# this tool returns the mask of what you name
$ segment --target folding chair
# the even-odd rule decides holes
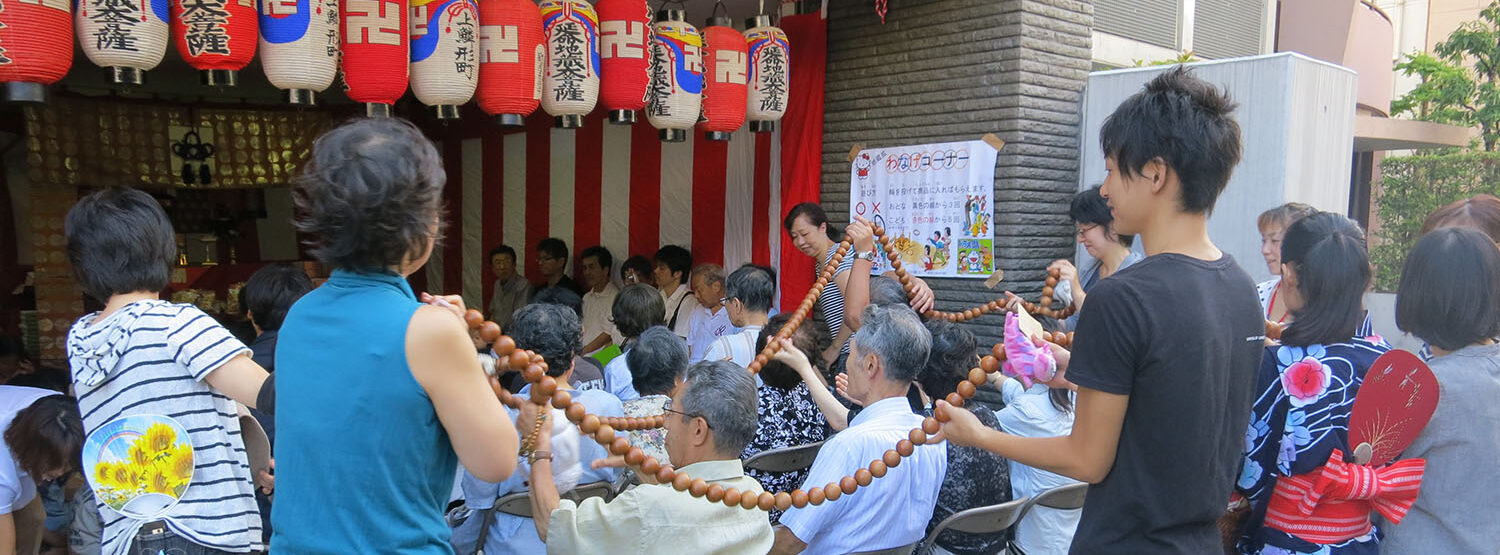
[[[1026,507],[1026,511],[1030,511],[1033,506],[1039,506],[1047,508],[1065,510],[1079,509],[1083,507],[1089,484],[1085,483],[1076,483],[1044,490],[1033,497]]]
[[[504,495],[497,499],[493,507],[495,511],[515,516],[528,518],[532,516],[529,491],[521,491]],[[560,497],[577,501],[593,497],[609,498],[613,492],[612,483],[600,481],[580,485]]]
[[[998,533],[1007,530],[1019,520],[1030,500],[1025,498],[1000,504],[974,508],[958,512],[940,522],[913,553],[920,554],[930,553],[939,535],[946,531],[976,534]]]
[[[823,443],[821,442],[769,450],[758,453],[745,460],[743,464],[747,468],[767,472],[790,472],[810,468]]]

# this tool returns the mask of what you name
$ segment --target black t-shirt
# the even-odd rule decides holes
[[[1095,285],[1081,313],[1067,377],[1080,387],[1130,396],[1112,469],[1102,482],[1091,486],[1071,550],[1075,554],[1203,554],[1223,551],[1216,520],[1222,515],[1238,475],[1257,369],[1263,352],[1264,324],[1254,282],[1227,254],[1214,262],[1173,254],[1162,254],[1148,258]]]

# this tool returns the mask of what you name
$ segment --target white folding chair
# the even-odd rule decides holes
[[[1039,493],[1031,499],[1026,508],[1026,512],[1037,506],[1054,509],[1067,510],[1079,509],[1083,507],[1089,485],[1085,483],[1077,483],[1048,489]]]
[[[938,524],[914,553],[919,554],[930,553],[939,535],[946,531],[951,531],[974,534],[984,534],[1004,532],[1019,520],[1030,500],[1026,497],[1004,503],[965,510],[951,515]]]
[[[758,453],[744,460],[744,468],[765,472],[790,472],[810,468],[824,442],[773,449]]]

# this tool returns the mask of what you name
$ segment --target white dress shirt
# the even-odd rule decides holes
[[[716,361],[729,360],[742,367],[748,367],[757,354],[755,349],[756,343],[763,326],[759,325],[747,325],[738,332],[722,336],[712,342],[705,352],[702,360]]]
[[[663,323],[670,326],[673,332],[685,340],[689,337],[692,315],[696,309],[702,307],[690,293],[690,287],[686,284],[682,284],[669,295],[663,293],[666,314]],[[674,318],[674,314],[676,319],[675,325],[670,325]]]
[[[1024,437],[1053,437],[1070,435],[1074,420],[1074,413],[1059,410],[1051,402],[1048,385],[1038,383],[1027,389],[1015,379],[1005,379],[1001,386],[1005,408],[996,413],[1003,432]],[[1081,509],[1069,510],[1050,509],[1038,506],[1032,508],[1017,525],[1016,542],[1027,555],[1067,555],[1081,515]],[[1070,478],[1021,464],[1013,460],[1009,462],[1013,498],[1032,497],[1045,490],[1079,482]]]
[[[620,344],[623,339],[611,321],[612,313],[612,305],[618,293],[618,289],[612,284],[606,284],[605,289],[601,292],[590,290],[583,295],[582,302],[582,340],[584,344],[591,342],[601,333],[608,334],[612,344]],[[584,353],[587,357],[597,352],[603,348]]]
[[[947,470],[947,451],[943,444],[917,446],[914,453],[882,477],[835,502],[786,511],[779,522],[807,544],[806,554],[839,554],[888,549],[918,542],[923,539]],[[847,429],[828,439],[817,456],[806,480],[804,489],[835,482],[878,459],[923,422],[923,417],[913,413],[905,397],[892,397],[873,403],[857,414]]]
[[[703,360],[710,344],[721,337],[734,334],[736,330],[729,319],[727,308],[720,306],[717,312],[711,311],[707,308],[700,305],[695,308],[691,314],[691,319],[687,341],[690,364]]]

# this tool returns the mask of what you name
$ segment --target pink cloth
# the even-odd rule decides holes
[[[1034,382],[1046,382],[1052,379],[1056,370],[1056,362],[1048,345],[1038,346],[1020,330],[1018,315],[1007,312],[1004,337],[1004,350],[1007,358],[1002,364],[1001,370],[1006,375],[1020,380],[1025,387],[1030,388]]]

